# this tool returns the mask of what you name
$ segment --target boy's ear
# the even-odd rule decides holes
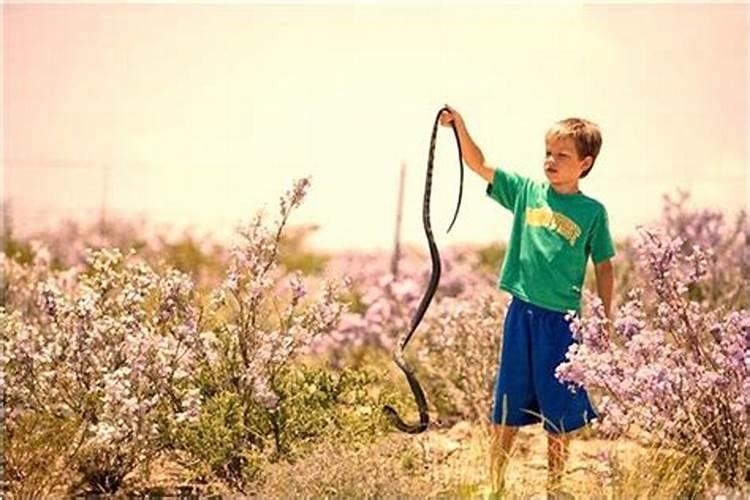
[[[593,158],[589,155],[584,159],[582,165],[582,170],[580,171],[584,172],[588,170],[591,166],[593,162]]]

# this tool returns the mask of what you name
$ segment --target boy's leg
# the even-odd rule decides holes
[[[532,373],[532,361],[530,357],[530,331],[527,312],[528,304],[514,297],[506,313],[503,330],[501,353],[494,391],[493,406],[490,418],[492,424],[516,427],[540,422],[539,411],[539,404],[537,400]]]
[[[569,453],[570,436],[563,434],[559,434],[547,433],[548,439],[548,474],[547,489],[550,490],[559,487],[563,474]]]
[[[532,356],[535,387],[544,419],[544,426],[548,436],[548,490],[558,492],[568,456],[571,433],[582,428],[597,416],[584,388],[578,386],[574,394],[565,383],[557,379],[555,372],[557,366],[564,362],[569,346],[575,342],[570,331],[569,323],[564,314],[553,311],[547,311],[540,308],[534,312],[535,326],[533,335],[534,349]]]
[[[490,417],[490,475],[492,492],[501,493],[504,485],[505,473],[513,442],[519,426],[532,424],[542,420],[536,415],[540,412],[532,381],[528,323],[525,303],[514,297],[505,316],[499,369],[497,373],[493,406]]]
[[[490,476],[492,493],[500,493],[504,490],[505,472],[511,452],[514,438],[519,428],[510,426],[491,424],[490,429]]]

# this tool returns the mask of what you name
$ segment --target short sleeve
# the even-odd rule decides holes
[[[602,206],[593,228],[591,239],[591,253],[592,261],[597,264],[611,258],[615,255],[614,245],[609,227],[608,215],[605,207]]]
[[[513,212],[518,194],[523,188],[527,180],[525,177],[513,172],[508,172],[497,167],[494,172],[493,181],[487,185],[486,194],[506,208]]]

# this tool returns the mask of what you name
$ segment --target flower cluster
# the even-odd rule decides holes
[[[68,451],[71,464],[86,474],[98,475],[95,486],[106,490],[108,484],[117,484],[128,472],[152,455],[161,425],[167,420],[194,418],[200,406],[188,374],[196,369],[192,348],[195,341],[198,315],[189,278],[175,270],[162,277],[144,263],[124,257],[119,250],[97,250],[89,252],[88,271],[73,277],[50,270],[44,247],[38,247],[31,265],[26,267],[6,258],[3,262],[10,284],[6,307],[0,310],[4,358],[2,382],[6,414],[5,425],[9,435],[24,439],[13,431],[27,419],[42,414],[81,422],[77,438]],[[91,470],[90,464],[113,464],[110,470]],[[8,462],[12,469],[15,456],[11,455]]]
[[[686,257],[685,268],[679,271],[688,274],[687,278],[690,282],[689,295],[690,299],[715,307],[722,306],[729,309],[739,310],[750,308],[750,250],[748,246],[750,239],[750,223],[744,210],[738,212],[732,221],[724,212],[709,208],[690,208],[689,203],[690,197],[687,192],[680,191],[674,196],[665,195],[661,216],[652,226],[671,239],[673,246],[672,252],[678,252]],[[623,253],[623,258],[633,265],[639,258],[639,245],[636,238],[631,238]],[[689,273],[699,273],[703,279],[698,280],[690,278]],[[696,248],[699,252],[692,260],[688,259]],[[636,267],[637,278],[644,279],[642,273]]]
[[[22,445],[30,440],[24,429],[43,418],[52,425],[74,425],[74,438],[60,451],[61,467],[79,471],[91,489],[114,492],[131,470],[152,458],[180,427],[198,422],[204,401],[203,391],[232,391],[249,410],[255,406],[275,411],[280,404],[275,377],[318,336],[335,330],[347,304],[339,297],[348,284],[325,280],[314,290],[299,272],[286,276],[278,263],[281,234],[291,210],[301,204],[310,180],[302,178],[281,200],[281,219],[273,229],[267,227],[260,211],[240,232],[247,242],[232,249],[224,278],[204,303],[189,275],[162,263],[157,271],[132,250],[125,256],[119,248],[88,249],[86,261],[67,270],[56,270],[52,254],[42,241],[32,241],[32,255],[28,264],[0,254],[5,277],[0,312],[1,340],[0,387],[5,401],[6,464],[12,484],[29,477],[24,468],[29,450]]]
[[[248,225],[238,229],[245,242],[232,248],[227,273],[221,286],[212,293],[211,308],[214,315],[222,317],[215,326],[221,337],[220,369],[227,364],[240,367],[241,373],[235,380],[234,389],[263,407],[272,411],[279,405],[279,399],[273,380],[295,355],[308,352],[313,341],[322,334],[327,334],[337,327],[347,305],[338,297],[349,284],[347,280],[341,283],[325,279],[317,298],[306,302],[308,289],[299,272],[294,273],[284,282],[284,270],[280,268],[278,260],[282,233],[291,211],[303,201],[310,180],[306,178],[299,181],[280,199],[280,216],[274,227],[267,227],[263,213],[259,211]],[[202,367],[209,372],[216,372],[217,365],[207,364]],[[285,306],[280,298],[286,295],[288,299]]]
[[[401,252],[396,275],[392,271],[392,256],[384,252],[372,253],[343,253],[333,257],[328,264],[327,271],[333,275],[345,275],[351,280],[356,300],[351,312],[345,314],[335,332],[315,343],[314,352],[331,356],[336,360],[345,352],[353,348],[368,347],[390,351],[394,349],[398,340],[410,329],[412,319],[426,291],[432,270],[430,259],[422,253],[408,248]],[[495,277],[479,271],[475,248],[451,247],[441,252],[441,277],[438,288],[426,313],[424,321],[433,316],[436,305],[446,298],[458,298],[464,301],[473,301],[475,293],[493,291]]]
[[[426,334],[420,338],[418,353],[420,361],[419,367],[427,372],[427,379],[440,406],[451,415],[459,415],[464,418],[482,422],[487,416],[492,404],[492,394],[497,368],[505,306],[494,291],[486,290],[484,294],[478,295],[473,299],[447,297],[437,303],[426,325]]]
[[[600,425],[606,432],[621,433],[636,425],[648,439],[669,443],[682,449],[693,449],[696,442],[707,463],[713,463],[725,484],[736,485],[743,482],[748,465],[750,393],[749,375],[750,345],[750,313],[746,310],[734,311],[690,299],[689,291],[706,279],[711,252],[696,245],[686,247],[682,239],[653,230],[644,232],[636,247],[640,272],[644,275],[652,300],[646,301],[642,288],[631,289],[627,302],[620,307],[613,323],[609,322],[599,299],[587,294],[591,315],[572,318],[571,328],[578,342],[570,347],[566,361],[557,368],[558,377],[571,384],[572,390],[581,385],[602,393],[599,409],[603,417]]]

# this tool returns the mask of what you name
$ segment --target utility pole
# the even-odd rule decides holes
[[[99,223],[100,233],[103,237],[105,234],[107,210],[107,193],[109,173],[109,163],[104,163],[102,171],[102,194],[100,210],[100,218]]]
[[[394,239],[394,249],[391,262],[391,273],[396,280],[398,273],[398,266],[400,258],[400,235],[402,214],[405,173],[405,165],[402,161],[400,173],[399,188],[397,206],[396,223]]]

